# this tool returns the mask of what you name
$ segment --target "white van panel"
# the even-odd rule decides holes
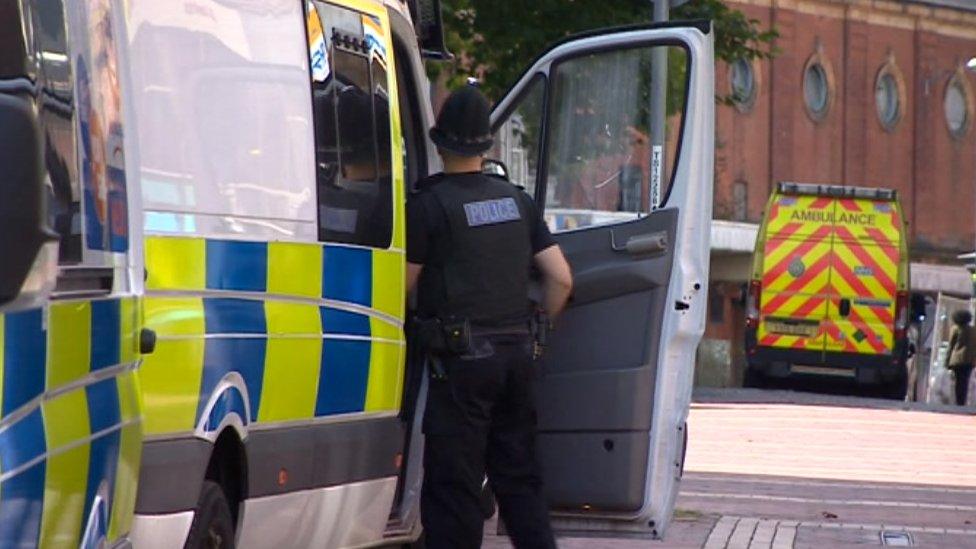
[[[139,173],[147,232],[228,237],[294,240],[316,240],[316,200],[312,114],[302,2],[286,1],[221,3],[211,0],[131,0],[127,18],[129,56],[140,149]]]

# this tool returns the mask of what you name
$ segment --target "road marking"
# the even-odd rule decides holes
[[[918,509],[925,509],[970,512],[976,512],[976,506],[971,506],[944,504],[928,503],[902,502],[874,500],[840,500],[807,498],[753,494],[710,493],[700,492],[681,492],[681,496],[714,499],[726,499],[781,502],[794,503],[805,503],[827,505],[856,506],[888,507]]]
[[[976,489],[953,488],[934,486],[930,487],[924,486],[890,485],[867,483],[845,482],[822,482],[803,480],[790,481],[782,480],[767,480],[754,477],[746,478],[733,478],[723,475],[712,475],[687,472],[683,476],[683,480],[688,479],[697,482],[739,483],[773,485],[833,488],[844,488],[874,490],[885,490],[919,492],[943,493],[976,495]]]

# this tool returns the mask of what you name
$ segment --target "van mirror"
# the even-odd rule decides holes
[[[41,131],[31,100],[24,97],[0,93],[0,198],[0,270],[0,306],[16,301],[27,302],[43,295],[52,288],[56,276],[57,260],[57,236],[48,228],[46,216],[43,146]]]
[[[418,40],[423,57],[438,60],[448,60],[454,57],[447,49],[444,37],[444,30],[441,4],[441,0],[411,0],[408,4]]]

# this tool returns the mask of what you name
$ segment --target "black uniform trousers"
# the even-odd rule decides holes
[[[969,364],[968,366],[961,366],[954,369],[955,385],[955,391],[956,404],[960,406],[966,405],[970,377],[975,367]]]
[[[476,337],[477,354],[469,357],[443,357],[442,362],[447,379],[430,379],[424,422],[425,443],[424,480],[421,497],[421,508],[426,547],[430,549],[464,549],[481,547],[485,519],[480,502],[481,487],[486,472],[504,523],[516,548],[555,548],[546,502],[542,494],[542,479],[535,452],[536,416],[533,389],[532,339],[527,335]]]

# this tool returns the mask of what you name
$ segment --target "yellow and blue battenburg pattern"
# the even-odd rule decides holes
[[[146,357],[140,373],[146,412],[146,431],[150,436],[216,430],[225,415],[233,411],[246,423],[290,422],[343,414],[395,411],[400,407],[403,371],[404,264],[402,252],[313,243],[260,242],[160,236],[146,240],[147,290],[145,301],[146,326],[158,332],[157,351]],[[244,380],[242,384],[227,386],[226,379]]]
[[[45,307],[0,315],[0,519],[0,547],[97,547],[100,540],[113,541],[130,530],[135,495],[142,438],[138,384],[134,370],[137,358],[138,311],[132,298],[85,301],[54,301]]]

